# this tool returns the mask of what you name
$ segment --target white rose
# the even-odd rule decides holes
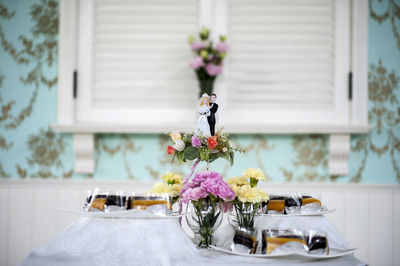
[[[185,144],[183,140],[176,140],[175,146],[174,144],[173,147],[178,151],[183,151],[185,148]]]
[[[222,150],[224,152],[226,152],[228,150],[225,146]]]

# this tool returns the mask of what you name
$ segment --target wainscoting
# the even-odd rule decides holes
[[[0,180],[0,265],[18,265],[30,251],[44,244],[58,232],[76,220],[79,216],[54,209],[59,208],[80,211],[87,191],[96,187],[127,191],[144,192],[151,188],[153,182],[124,182],[73,180]],[[336,211],[326,215],[330,220],[342,233],[348,241],[351,247],[357,247],[356,257],[371,265],[400,265],[400,185],[352,185],[343,184],[303,183],[277,184],[267,183],[262,185],[263,189],[271,194],[287,194],[295,192],[307,192],[321,198],[323,203],[327,205],[329,209],[336,209]]]

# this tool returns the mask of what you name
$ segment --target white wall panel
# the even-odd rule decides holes
[[[369,221],[368,217],[369,211],[368,198],[368,194],[364,192],[351,192],[346,194],[346,199],[343,218],[344,218],[345,230],[343,233],[346,235],[346,239],[351,247],[357,246],[356,256],[361,260],[366,261],[368,260],[369,234],[368,230],[369,226]]]
[[[393,232],[394,238],[393,236],[393,241],[394,265],[400,265],[400,214],[400,193],[395,193],[394,191],[393,196]]]
[[[332,191],[323,191],[321,194],[321,199],[323,204],[324,204],[330,209],[335,209],[335,212],[330,214],[328,216],[332,223],[337,227],[339,231],[343,234],[345,229],[344,212],[345,201],[343,193],[339,198],[338,196],[338,192]]]
[[[33,233],[33,246],[36,247],[42,245],[50,239],[54,235],[55,229],[55,210],[53,207],[55,202],[56,196],[56,191],[52,188],[37,188],[33,190],[33,207],[34,213],[32,217]]]
[[[80,189],[77,187],[67,188],[63,189],[59,188],[57,190],[55,203],[53,207],[54,208],[77,211],[82,210],[83,203],[83,199],[81,196]],[[59,210],[56,210],[55,228],[57,232],[61,230],[67,226],[75,221],[79,217],[75,214],[73,214]]]
[[[18,188],[16,187],[9,190],[9,223],[8,227],[9,231],[8,248],[8,265],[18,265],[24,257],[33,249],[32,240],[32,233],[33,229],[32,216],[33,211],[32,196],[32,189],[27,186],[23,186]]]
[[[369,200],[370,215],[369,220],[369,249],[368,247],[369,255],[369,263],[372,265],[393,265],[393,258],[392,241],[394,230],[394,226],[400,226],[398,225],[393,225],[393,212],[392,206],[393,202],[392,193],[386,193],[378,191],[370,193]]]
[[[8,190],[9,189],[0,187],[0,241],[0,265],[7,265],[8,249],[8,229],[9,213],[8,194]]]

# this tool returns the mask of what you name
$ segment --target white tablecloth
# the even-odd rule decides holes
[[[230,265],[252,265],[256,264],[273,265],[364,265],[352,255],[335,259],[312,261],[299,261],[265,258],[248,258],[225,254],[214,251],[198,249],[190,240],[182,229],[177,220],[173,219],[153,220],[95,218],[83,217],[59,233],[45,245],[31,252],[22,263],[23,266],[30,265],[46,266],[67,265],[81,266],[94,265],[192,265]],[[222,229],[219,234],[225,235]]]

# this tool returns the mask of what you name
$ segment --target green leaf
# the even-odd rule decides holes
[[[184,154],[185,158],[189,160],[193,160],[199,157],[199,150],[196,148],[192,146],[188,146],[184,151]]]
[[[186,143],[184,144],[191,143],[191,138],[188,136],[184,136],[182,140]]]
[[[185,161],[184,158],[184,153],[182,152],[178,152],[177,154],[177,158],[179,162],[184,162]]]
[[[209,149],[206,147],[201,147],[200,150],[200,156],[202,161],[208,161],[209,159]]]
[[[210,153],[209,160],[211,162],[212,162],[219,158],[220,157],[219,153],[212,153],[211,155]]]
[[[251,187],[256,187],[258,182],[258,180],[252,177],[250,179],[250,183]]]

